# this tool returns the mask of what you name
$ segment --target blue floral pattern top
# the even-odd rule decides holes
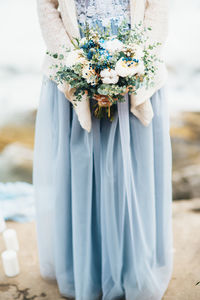
[[[86,23],[86,22],[91,26],[98,24],[98,26],[102,26],[104,27],[109,25],[110,24],[112,28],[115,28],[125,19],[129,25],[130,23],[130,7],[129,0],[75,0],[76,4],[78,19],[79,24],[82,25]]]

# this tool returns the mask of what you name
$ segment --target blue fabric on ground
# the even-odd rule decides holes
[[[34,200],[33,187],[31,184],[24,182],[17,182],[13,183],[7,182],[9,183],[0,183],[0,210],[5,220],[11,220],[19,222],[27,222],[31,221],[35,219],[35,205]]]

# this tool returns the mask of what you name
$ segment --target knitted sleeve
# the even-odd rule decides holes
[[[168,30],[168,10],[169,0],[146,0],[146,5],[143,25],[147,28],[150,27],[152,29],[147,31],[148,41],[147,39],[147,44],[153,44],[158,42],[162,44],[154,49],[154,54],[159,58],[163,59],[163,50],[165,42],[167,38]],[[165,63],[154,62],[157,69],[154,79],[154,85],[148,89],[145,89],[145,87],[142,87],[138,90],[136,95],[132,94],[131,97],[131,112],[138,117],[145,126],[149,125],[153,116],[153,111],[150,99],[155,92],[161,88],[164,84],[167,78],[167,73]]]
[[[43,37],[46,44],[47,49],[50,51],[55,53],[60,51],[63,45],[71,46],[70,45],[70,40],[66,32],[61,18],[58,9],[58,1],[56,0],[37,0],[37,6],[39,21]]]
[[[64,25],[58,10],[58,0],[37,0],[37,3],[39,20],[43,36],[48,50],[53,53],[62,53],[62,46],[71,47],[71,42],[64,27]],[[91,129],[91,114],[90,110],[89,101],[87,97],[83,95],[83,101],[79,101],[76,106],[74,106],[76,112],[78,116],[79,121],[82,127],[88,131],[92,130]],[[73,103],[74,99],[73,90],[69,85],[64,82],[58,85],[59,90],[63,92],[68,100]],[[52,75],[53,69],[48,71],[49,75]],[[46,58],[49,59],[49,65],[51,65],[50,60],[51,58],[47,56]]]
[[[162,45],[156,48],[155,52],[159,55],[161,54],[163,47],[167,37],[168,31],[168,16],[169,4],[169,0],[146,0],[146,6],[144,20],[144,26],[148,28],[150,26],[152,30],[149,31],[148,29],[147,34],[149,38],[147,43],[151,44],[157,42],[161,43]]]

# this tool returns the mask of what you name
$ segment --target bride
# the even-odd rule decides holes
[[[115,117],[112,122],[106,119],[97,119],[91,114],[89,100],[84,98],[74,110],[72,102],[74,96],[69,86],[63,84],[58,86],[51,78],[53,71],[50,67],[54,59],[46,56],[43,68],[44,74],[36,123],[33,179],[35,190],[37,217],[37,233],[41,275],[47,279],[56,279],[61,295],[78,300],[94,300],[98,299],[109,300],[119,299],[136,300],[158,300],[162,298],[170,280],[172,268],[171,195],[171,149],[169,133],[169,118],[164,89],[166,78],[165,64],[159,64],[154,86],[146,90],[141,88],[136,95],[126,97],[126,102],[118,103]],[[113,35],[122,21],[127,20],[129,28],[142,21],[144,26],[153,28],[148,33],[150,41],[162,43],[157,49],[156,55],[161,57],[167,33],[167,0],[38,0],[38,14],[42,32],[48,51],[59,52],[62,45],[70,46],[71,38],[80,36],[79,25],[84,25],[86,21],[92,26],[97,25],[103,28],[110,23]]]

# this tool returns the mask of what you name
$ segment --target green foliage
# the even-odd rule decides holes
[[[96,101],[94,105],[94,95],[100,95],[107,96],[112,105],[110,109],[110,119],[113,119],[116,103],[118,101],[124,101],[124,94],[126,93],[130,94],[134,93],[137,94],[137,90],[142,87],[149,88],[154,84],[154,77],[157,71],[156,62],[162,63],[156,56],[154,53],[154,49],[162,45],[156,41],[153,45],[148,43],[148,31],[152,31],[152,28],[144,28],[142,23],[137,24],[133,28],[129,28],[128,22],[123,21],[119,27],[116,36],[112,38],[112,33],[110,25],[102,29],[97,26],[92,28],[90,28],[88,23],[80,27],[80,29],[84,37],[84,39],[73,38],[71,42],[73,49],[67,48],[63,45],[61,48],[63,49],[63,53],[51,53],[47,50],[47,54],[57,60],[56,64],[52,65],[51,68],[56,70],[56,75],[52,79],[59,83],[67,82],[75,91],[74,93],[75,101],[81,101],[83,94],[87,93],[91,103],[93,103],[93,112],[96,117],[105,117],[108,112],[108,109],[104,107],[99,107]],[[143,54],[142,61],[144,65],[144,74],[124,77],[119,77],[117,84],[103,84],[100,74],[103,69],[115,69],[116,64],[121,58],[128,61],[134,59],[134,49],[133,45],[139,45],[143,50]],[[104,47],[104,43],[113,39],[111,38],[117,39],[124,44],[123,50],[116,51],[111,53]],[[65,61],[68,54],[69,55],[71,51],[78,51],[82,61],[76,60],[78,61],[68,68]],[[83,72],[85,72],[86,76],[83,76]]]

